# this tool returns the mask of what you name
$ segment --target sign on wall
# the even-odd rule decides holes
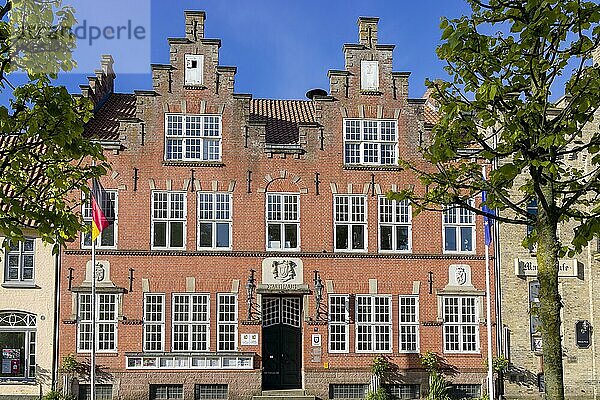
[[[578,348],[589,348],[591,341],[591,324],[586,320],[580,320],[576,322],[575,326],[576,340],[576,344]]]
[[[538,269],[537,260],[536,258],[515,258],[515,275],[520,276],[537,276]],[[579,265],[577,259],[559,259],[559,277],[579,277]]]
[[[258,334],[251,334],[243,333],[245,334],[241,334],[241,345],[244,346],[254,346],[258,345]]]

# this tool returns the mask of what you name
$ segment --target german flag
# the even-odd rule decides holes
[[[92,182],[91,205],[92,213],[92,242],[96,239],[104,229],[111,225],[115,221],[111,218],[107,218],[107,215],[113,216],[115,211],[106,209],[113,206],[108,194],[97,179],[93,179]]]

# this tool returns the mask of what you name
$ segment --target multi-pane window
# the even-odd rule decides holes
[[[454,384],[450,386],[449,395],[450,393],[451,398],[460,399],[479,399],[481,395],[481,384]]]
[[[105,216],[108,220],[113,221],[108,227],[104,228],[96,240],[95,244],[97,248],[114,248],[117,246],[118,206],[118,190],[106,190],[105,192],[107,195],[102,198],[102,210],[106,213]],[[92,209],[89,197],[84,195],[82,206],[82,214],[84,222],[86,225],[91,227],[92,221]],[[81,244],[83,248],[91,247],[91,228],[87,231],[82,233]]]
[[[237,324],[238,320],[237,313],[237,296],[234,294],[218,294],[217,309],[217,351],[237,351]]]
[[[95,384],[95,400],[112,400],[113,387],[109,384]],[[92,400],[90,384],[79,384],[79,393],[77,399],[80,400]]]
[[[232,208],[231,193],[198,192],[198,249],[231,249],[232,221]]]
[[[444,338],[444,351],[450,353],[474,353],[479,352],[479,332],[477,302],[476,297],[470,296],[461,296],[455,297],[445,296],[443,299],[443,316]]]
[[[407,252],[411,250],[412,241],[411,212],[411,208],[410,203],[406,200],[398,201],[394,200],[390,200],[383,196],[379,197],[379,245],[381,251],[402,251]]]
[[[291,250],[295,250],[299,249],[299,232],[300,228],[299,209],[299,195],[295,194],[279,193],[268,193],[266,199],[267,244],[267,249]]]
[[[395,120],[375,120],[353,119],[346,119],[344,122],[344,164],[351,164],[376,165],[397,165],[397,125]]]
[[[195,384],[194,389],[194,400],[217,399],[228,399],[228,384]]]
[[[329,398],[332,399],[364,399],[367,395],[369,388],[369,384],[330,384],[329,389]]]
[[[144,351],[164,351],[165,323],[165,294],[146,293],[144,296],[144,309],[143,332],[143,347]]]
[[[172,313],[173,311],[172,325],[172,333],[173,351],[209,351],[209,323],[210,319],[209,314],[209,294],[173,294]]]
[[[15,311],[8,312],[0,312],[0,354],[2,357],[2,364],[7,367],[0,369],[0,381],[20,379],[31,380],[36,379],[36,316],[28,313]]]
[[[96,350],[100,352],[112,352],[117,350],[117,294],[97,294],[96,299],[96,336],[95,340],[96,346]],[[77,350],[80,352],[86,352],[91,351],[92,342],[92,294],[80,293],[78,297],[78,318],[77,323],[78,327],[77,340]]]
[[[349,329],[348,325],[349,321],[349,297],[346,295],[329,295],[329,311],[328,315],[329,319],[328,329],[329,327],[328,344],[329,353],[347,353],[349,350]]]
[[[362,195],[336,195],[334,198],[334,219],[335,241],[335,250],[350,251],[365,251],[367,248],[367,222],[366,197]]]
[[[473,212],[463,207],[453,206],[449,206],[444,209],[443,218],[444,252],[473,252],[475,248],[475,216]],[[472,200],[469,205],[473,205]]]
[[[540,285],[538,280],[529,281],[529,315],[531,348],[533,351],[540,352],[542,351],[542,339],[540,330],[541,322],[538,315],[540,302],[539,295]]]
[[[160,248],[181,249],[185,249],[185,242],[186,220],[187,213],[186,206],[186,193],[182,192],[158,191],[154,191],[152,201],[152,247],[156,249]]]
[[[391,297],[382,295],[356,295],[356,316],[355,320],[356,328],[356,352],[374,352],[379,353],[392,351],[392,339],[391,335],[392,329],[392,316]]]
[[[5,259],[5,282],[33,282],[34,278],[34,259],[35,247],[33,238],[26,238],[22,241],[14,242],[10,240]]]
[[[417,296],[399,296],[399,351],[403,353],[417,353],[419,350],[419,302]]]
[[[390,394],[392,399],[397,400],[408,400],[421,399],[420,386],[419,384],[386,384],[384,386]]]
[[[195,115],[173,114],[165,114],[165,142],[166,160],[201,161],[221,161],[221,117],[217,115]]]
[[[150,400],[164,400],[183,399],[183,385],[150,385]]]

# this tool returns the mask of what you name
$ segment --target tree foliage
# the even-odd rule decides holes
[[[12,239],[22,239],[24,226],[35,228],[44,241],[62,243],[74,237],[82,227],[77,208],[80,202],[71,200],[73,191],[87,190],[88,179],[104,174],[108,166],[103,163],[102,149],[100,145],[92,143],[83,136],[84,125],[91,116],[91,104],[87,99],[72,97],[64,87],[54,87],[51,80],[60,71],[67,71],[74,66],[70,53],[74,46],[74,38],[69,32],[74,20],[72,9],[61,5],[59,0],[15,0],[6,2],[0,9],[0,87],[3,92],[13,90],[9,105],[0,106],[0,232]],[[16,88],[10,85],[7,76],[16,71],[27,72],[28,83]],[[90,165],[93,159],[101,161],[96,166]]]
[[[563,399],[562,356],[560,337],[560,297],[558,293],[558,257],[567,252],[579,252],[600,230],[600,134],[595,114],[600,103],[600,68],[591,62],[594,51],[599,56],[600,27],[600,6],[594,2],[570,0],[467,0],[472,9],[472,14],[456,19],[442,19],[441,25],[443,42],[437,49],[438,56],[447,63],[448,81],[431,81],[427,84],[438,107],[440,118],[421,154],[429,166],[403,160],[403,167],[416,171],[427,190],[421,193],[409,188],[392,195],[396,198],[410,198],[418,211],[425,209],[440,209],[441,204],[456,204],[481,214],[481,210],[471,205],[468,201],[486,191],[488,208],[500,210],[498,215],[489,215],[503,222],[534,226],[534,233],[524,241],[537,244],[538,276],[540,283],[540,319],[542,323],[544,366],[547,395],[553,399]],[[558,225],[569,220],[577,226],[569,243],[562,243],[557,234]],[[481,163],[497,164],[486,181],[482,178]],[[527,204],[537,201],[538,213],[528,212]],[[556,93],[564,90],[564,95],[558,102]],[[566,79],[565,87],[559,87],[559,81]]]

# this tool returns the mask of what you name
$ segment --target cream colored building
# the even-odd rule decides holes
[[[0,247],[1,270],[0,279],[0,399],[39,399],[40,393],[45,394],[51,389],[54,375],[55,311],[57,258],[52,254],[52,245],[46,245],[32,232],[25,232],[26,239],[22,242]],[[4,238],[0,236],[0,243],[4,246]]]

